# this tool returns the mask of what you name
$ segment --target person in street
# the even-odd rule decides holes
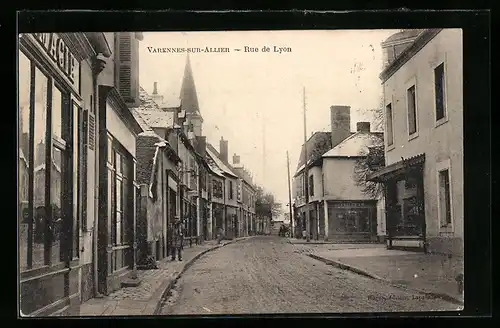
[[[176,261],[176,256],[177,254],[177,260],[182,261],[183,236],[182,225],[180,219],[176,219],[174,226],[172,240],[172,261]]]

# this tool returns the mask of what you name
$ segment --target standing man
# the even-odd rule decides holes
[[[172,261],[176,261],[176,254],[179,261],[182,261],[182,257],[183,237],[183,231],[182,227],[181,220],[177,217],[175,221],[174,226],[172,240]]]

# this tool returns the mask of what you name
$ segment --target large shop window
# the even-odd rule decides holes
[[[108,212],[111,223],[111,242],[115,249],[113,260],[113,272],[127,266],[130,258],[131,246],[131,232],[133,216],[132,207],[133,200],[132,173],[132,161],[131,157],[116,140],[108,135],[108,176],[109,180],[108,187]]]
[[[336,214],[336,218],[338,222],[337,229],[338,232],[356,233],[370,233],[370,224],[371,208],[364,208],[342,209],[338,208],[340,209],[335,209]]]
[[[70,93],[61,86],[58,81],[45,72],[20,50],[19,55],[19,131],[18,165],[19,207],[19,258],[21,271],[33,269],[66,261],[70,256],[78,257],[77,247],[71,234],[72,228],[79,223],[73,221],[73,204],[72,178],[73,170],[71,160],[74,156],[71,152],[73,140],[72,103]],[[76,248],[71,247],[71,242]]]

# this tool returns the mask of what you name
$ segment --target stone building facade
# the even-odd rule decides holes
[[[419,31],[407,44],[384,68],[380,76],[384,88],[386,133],[385,142],[385,158],[386,166],[370,177],[373,181],[382,181],[386,187],[386,202],[388,243],[389,247],[412,247],[430,252],[454,254],[463,254],[463,224],[464,220],[463,191],[463,60],[462,30],[458,29],[430,29]],[[395,34],[390,40],[397,39],[402,34]],[[388,45],[383,42],[382,46],[385,52]]]

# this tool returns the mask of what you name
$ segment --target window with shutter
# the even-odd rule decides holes
[[[130,66],[124,65],[123,62],[120,66],[119,85],[119,91],[123,98],[126,99],[130,98],[131,94],[131,87],[130,89],[131,81],[131,70]]]
[[[131,33],[127,32],[118,33],[118,44],[119,54],[118,59],[119,63],[118,84],[118,89],[120,93],[125,100],[129,100],[132,95],[131,92],[131,68],[132,46]]]

